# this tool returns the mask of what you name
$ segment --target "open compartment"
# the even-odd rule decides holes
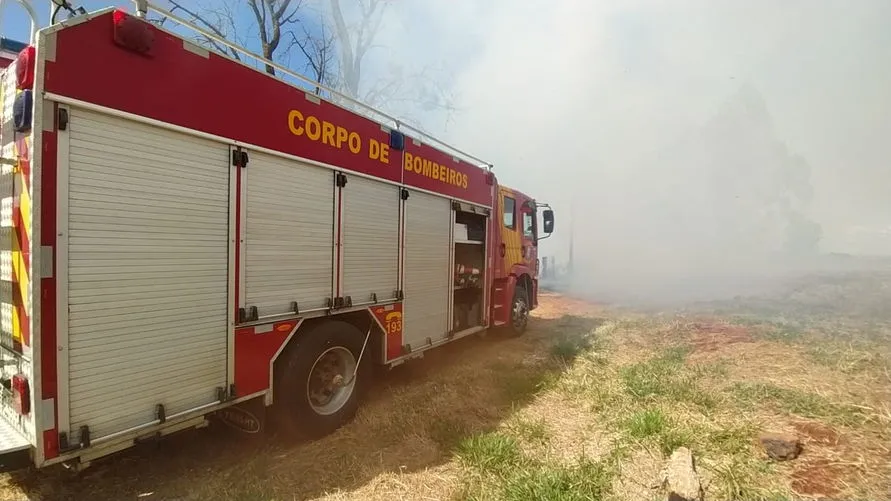
[[[486,251],[488,210],[467,204],[455,203],[455,209],[453,267],[454,272],[453,287],[453,319],[452,332],[459,332],[484,325],[486,269]]]

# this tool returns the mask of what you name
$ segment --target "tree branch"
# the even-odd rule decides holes
[[[199,23],[221,38],[226,39],[227,37],[218,25],[210,22],[203,16],[185,7],[177,0],[169,0],[172,7],[169,11],[174,12],[177,10],[181,10],[191,17],[193,22]],[[203,35],[200,38],[220,52],[224,54],[229,54],[237,60],[241,60],[240,56],[238,52],[220,44],[211,38]],[[233,27],[235,26],[234,20],[231,15],[231,12],[227,12],[230,22]],[[221,12],[216,12],[216,15],[222,16]]]

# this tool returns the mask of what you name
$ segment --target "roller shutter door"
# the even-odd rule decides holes
[[[229,232],[229,146],[94,112],[72,108],[69,128],[68,237],[69,375],[70,429],[76,438],[81,425],[88,425],[93,439],[154,421],[157,403],[163,405],[168,416],[217,401],[217,388],[227,384]]]
[[[448,306],[450,290],[449,272],[451,209],[449,200],[420,192],[411,192],[405,203],[404,309],[403,342],[411,345],[413,350],[425,343],[428,337],[434,342],[444,338],[448,332]]]
[[[343,295],[351,297],[353,304],[368,303],[374,293],[379,301],[394,298],[398,285],[399,187],[356,176],[351,176],[342,192],[344,200],[343,218]]]
[[[292,312],[292,302],[297,302],[301,311],[324,308],[328,298],[332,297],[333,257],[333,211],[334,175],[332,171],[295,161],[252,151],[246,172],[247,179],[245,245],[245,305],[257,307],[260,318]]]

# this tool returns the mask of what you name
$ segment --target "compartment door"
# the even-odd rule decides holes
[[[67,325],[68,363],[59,367],[68,371],[69,421],[69,440],[78,441],[80,426],[88,426],[93,440],[152,422],[157,418],[157,405],[163,405],[167,417],[217,402],[218,388],[227,386],[229,333],[230,177],[233,170],[227,145],[96,112],[71,107],[66,151],[60,151],[60,190],[67,188],[67,220],[58,223],[67,229],[67,239],[60,237],[59,274],[67,278],[60,286],[60,331]]]
[[[405,201],[404,270],[404,318],[403,343],[411,345],[413,351],[427,343],[428,338],[433,344],[445,338],[448,334],[450,324],[448,311],[450,299],[452,279],[450,273],[452,208],[449,199],[409,190],[409,198]]]
[[[353,305],[371,304],[373,295],[379,301],[394,299],[398,288],[399,190],[397,186],[356,176],[349,176],[346,186],[342,189],[343,203],[342,223],[343,227],[342,272],[342,296],[351,298]]]

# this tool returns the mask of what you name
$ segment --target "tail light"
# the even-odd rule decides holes
[[[35,48],[29,45],[18,54],[15,65],[16,71],[16,83],[17,89],[28,89],[32,88],[34,83],[35,61]]]
[[[145,55],[150,56],[152,50],[154,39],[154,32],[148,23],[140,19],[130,15],[122,11],[115,11],[113,15],[114,31],[114,42],[120,46],[135,52]]]
[[[17,413],[21,415],[27,415],[30,411],[30,390],[27,378],[22,374],[17,374],[12,377],[12,384],[13,404]]]

